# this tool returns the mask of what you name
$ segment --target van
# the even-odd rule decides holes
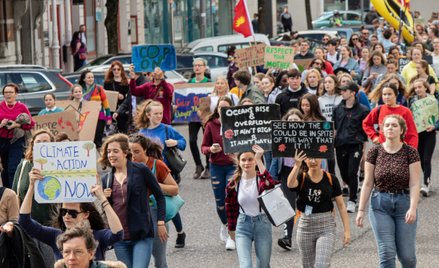
[[[187,45],[187,49],[191,52],[217,52],[226,53],[228,48],[233,45],[238,49],[248,47],[250,46],[249,42],[253,43],[255,39],[251,36],[246,38],[239,34],[235,34],[233,35],[227,35],[205,38],[199,39],[192,42]],[[260,44],[261,43],[266,44],[268,47],[270,44],[269,40],[267,36],[263,34],[255,34],[256,43]]]

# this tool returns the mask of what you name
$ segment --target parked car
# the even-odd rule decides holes
[[[213,52],[200,52],[202,53],[177,54],[177,67],[176,71],[183,75],[187,79],[189,80],[193,74],[193,60],[196,58],[202,58],[206,60],[208,68],[207,71],[212,81],[215,81],[217,77],[222,76],[227,76],[228,66],[229,62],[225,53]]]
[[[132,64],[131,53],[121,53],[119,54],[110,54],[98,57],[96,59],[92,60],[77,70],[76,72],[81,72],[84,70],[89,69],[96,66],[103,65],[111,65],[115,60],[119,61],[123,64]]]
[[[17,100],[23,103],[28,107],[31,114],[34,115],[38,114],[45,106],[44,101],[44,95],[48,93],[54,93],[57,99],[67,99],[70,94],[70,90],[72,83],[70,82],[61,75],[61,70],[57,69],[49,69],[42,66],[34,65],[10,65],[8,66],[4,65],[0,67],[0,85],[1,89],[6,83],[16,83],[19,87],[19,93],[17,97]],[[0,95],[0,100],[2,100],[4,96]]]
[[[321,43],[324,36],[328,35],[332,38],[339,38],[337,31],[324,29],[325,30],[316,30],[298,31],[295,35],[295,39],[297,39],[301,38],[306,39],[311,42],[314,42]],[[271,45],[275,46],[276,45],[282,45],[289,46],[291,43],[291,41],[283,41],[283,40],[284,35],[288,35],[291,33],[283,32],[285,33],[281,33],[274,37],[270,39],[270,41]]]
[[[250,47],[250,42],[253,43],[254,41],[253,37],[248,37],[246,38],[239,34],[235,34],[233,35],[227,35],[211,37],[199,39],[194,41],[190,43],[181,51],[183,53],[194,52],[220,52],[225,53],[230,46],[234,45],[237,49],[241,48]],[[256,39],[256,43],[263,43],[270,46],[269,38],[263,34],[255,34],[254,37]]]
[[[359,25],[363,24],[363,20],[360,12],[352,11],[339,11],[339,12],[342,17],[342,25],[344,26],[348,26]],[[334,15],[334,11],[328,11],[323,13],[316,19],[317,20],[312,21],[313,27],[315,29],[319,29],[323,27],[332,27],[335,25],[332,25],[331,20],[332,19]]]

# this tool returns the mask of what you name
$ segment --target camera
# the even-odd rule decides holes
[[[12,125],[13,123],[13,121],[8,121],[4,127],[5,128],[6,128]]]

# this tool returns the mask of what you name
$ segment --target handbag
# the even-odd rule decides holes
[[[179,174],[183,169],[187,163],[187,162],[182,156],[179,150],[175,147],[167,147],[167,150],[164,151],[164,156],[166,157],[170,170],[175,174]],[[168,126],[166,126],[166,140],[170,139],[169,138],[168,130]]]
[[[22,166],[19,174],[17,186],[17,194],[16,194],[17,196],[18,204],[21,205],[20,196],[20,186],[23,173],[25,167],[28,161],[25,158],[22,163]]]
[[[272,189],[264,191],[262,194],[258,196],[258,202],[272,224],[272,225],[277,227],[293,218],[295,216],[295,212],[288,200],[286,199],[282,190],[279,183]]]
[[[82,60],[86,60],[87,58],[87,53],[79,53],[79,59]]]
[[[173,196],[169,196],[165,195],[166,211],[165,223],[173,219],[179,211],[184,204],[185,202],[179,195]],[[154,163],[151,171],[156,177],[156,162],[157,160],[155,158]],[[154,196],[151,195],[151,199],[155,200]]]

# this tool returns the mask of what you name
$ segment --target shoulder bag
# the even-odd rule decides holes
[[[172,147],[167,147],[165,142],[166,151],[165,149],[164,152],[164,156],[166,157],[169,167],[174,174],[178,174],[182,171],[185,166],[187,162],[182,156],[180,152],[177,148],[176,146]],[[168,127],[167,125],[165,126],[166,132],[166,140],[170,139],[169,138]]]
[[[293,218],[295,215],[294,209],[291,206],[291,205],[284,195],[282,189],[279,184],[272,189],[264,191],[257,199],[261,207],[265,213],[272,224],[272,225],[277,227]]]
[[[18,204],[21,205],[20,196],[20,186],[23,173],[25,167],[28,161],[25,158],[22,163],[22,166],[19,174],[17,186],[17,190],[16,194],[17,196]]]

